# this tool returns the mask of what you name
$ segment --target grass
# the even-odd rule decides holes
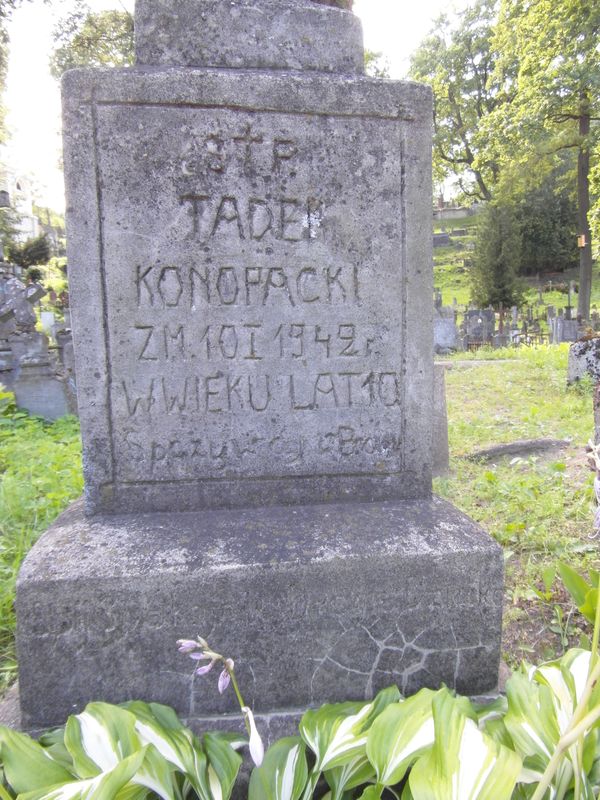
[[[504,658],[514,666],[524,657],[534,660],[553,657],[588,633],[586,624],[579,618],[559,582],[552,578],[558,561],[565,561],[580,571],[599,565],[599,542],[591,536],[593,513],[592,473],[586,468],[584,446],[593,433],[592,386],[587,380],[569,389],[566,385],[568,346],[479,351],[450,358],[451,368],[446,373],[451,469],[449,476],[435,480],[433,489],[478,521],[504,548],[506,563]],[[0,689],[15,677],[13,601],[16,575],[22,559],[42,531],[82,489],[78,421],[67,417],[51,425],[15,409],[8,394],[0,394],[0,656]],[[508,458],[491,463],[473,461],[469,456],[482,447],[521,439],[542,437],[570,439],[569,447],[548,457]]]
[[[504,647],[506,660],[514,666],[523,656],[540,659],[560,654],[566,645],[557,620],[561,614],[569,632],[571,644],[587,632],[586,625],[578,618],[558,580],[545,592],[544,578],[561,560],[582,571],[599,563],[599,541],[592,537],[593,505],[593,474],[587,469],[584,447],[593,434],[592,385],[588,380],[570,388],[566,386],[567,345],[478,352],[470,355],[479,359],[494,356],[489,364],[449,369],[446,374],[451,470],[450,476],[435,480],[434,489],[483,525],[504,548],[507,561]],[[533,438],[570,439],[569,446],[551,456],[499,459],[494,463],[476,462],[466,457],[485,446]],[[462,353],[452,360],[468,364]]]
[[[17,572],[23,559],[38,537],[70,502],[80,495],[83,488],[78,420],[74,417],[66,417],[50,425],[38,417],[32,417],[14,407],[12,395],[1,391],[0,386],[0,692],[14,679],[16,672],[14,645],[15,618],[14,613],[14,597]]]

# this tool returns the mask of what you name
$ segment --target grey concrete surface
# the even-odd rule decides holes
[[[175,640],[203,635],[217,651],[234,658],[247,702],[260,714],[326,702],[368,698],[381,687],[395,682],[406,693],[444,682],[464,693],[481,694],[497,685],[502,599],[502,556],[500,548],[472,521],[443,500],[431,499],[390,503],[340,504],[85,518],[81,502],[72,507],[43,535],[24,562],[17,589],[18,647],[23,724],[29,728],[56,724],[94,698],[114,702],[137,698],[167,703],[187,718],[235,711],[235,697],[217,693],[216,674],[192,679],[193,662],[176,651]],[[40,669],[40,665],[60,665],[58,669]]]

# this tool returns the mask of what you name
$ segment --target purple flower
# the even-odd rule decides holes
[[[218,690],[221,695],[227,688],[229,684],[231,679],[230,674],[226,667],[221,673],[218,680]]]
[[[208,673],[212,668],[216,662],[215,659],[208,664],[202,666],[195,670],[194,674],[197,675],[204,675]]]
[[[189,654],[191,659],[200,661],[201,660],[211,660],[211,656],[210,656],[203,652],[195,652]]]
[[[181,639],[177,641],[178,649],[180,653],[189,653],[198,648],[198,643],[193,640]]]

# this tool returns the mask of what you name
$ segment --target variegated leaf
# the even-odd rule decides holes
[[[263,762],[260,767],[254,769],[251,776],[248,796],[248,800],[299,800],[307,784],[308,772],[305,751],[305,745],[299,737],[287,737],[278,741],[267,750]]]
[[[135,718],[129,711],[114,705],[99,702],[88,704],[82,713],[69,717],[65,729],[64,743],[73,760],[74,768],[80,778],[90,778],[113,769],[123,758],[131,755],[142,748],[142,744],[135,730]]]
[[[376,772],[377,782],[383,786],[393,786],[403,778],[407,770],[419,755],[433,744],[434,736],[434,726],[432,708],[432,703],[435,693],[427,689],[423,689],[415,695],[400,703],[389,705],[374,723],[369,732],[366,750],[368,757]]]
[[[18,800],[125,800],[129,800],[133,797],[139,800],[145,795],[139,793],[131,794],[130,781],[139,769],[146,755],[146,750],[142,749],[136,753],[122,760],[117,766],[94,777],[46,787],[39,790],[20,794]]]
[[[417,761],[409,775],[409,783],[414,800],[510,800],[521,768],[521,760],[514,752],[495,742],[479,730],[475,722],[466,716],[448,690],[442,690],[434,697],[432,705],[435,730],[435,741],[432,747]]]
[[[54,760],[51,755],[37,742],[26,735],[13,730],[7,727],[0,726],[0,760],[4,769],[6,779],[13,790],[17,793],[22,793],[39,789],[66,781],[73,780],[74,774],[61,763]]]
[[[241,756],[219,734],[207,734],[202,738],[203,745],[208,761],[208,773],[211,790],[214,800],[229,800],[242,760]]]
[[[310,710],[304,714],[300,723],[300,735],[316,756],[315,772],[330,769],[363,752],[365,748],[367,737],[364,727],[371,710],[371,703],[343,703],[331,705],[327,704],[316,710]]]

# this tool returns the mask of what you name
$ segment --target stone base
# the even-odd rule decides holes
[[[503,561],[500,548],[472,521],[445,501],[436,498],[398,503],[343,504],[85,518],[81,501],[66,511],[37,543],[22,566],[17,589],[18,646],[22,723],[27,730],[59,724],[91,700],[117,702],[137,698],[170,704],[189,722],[236,711],[234,693],[218,694],[216,672],[192,680],[193,661],[176,651],[175,640],[203,635],[215,649],[236,660],[236,672],[247,703],[260,715],[298,719],[293,710],[327,702],[368,698],[381,687],[396,683],[405,694],[443,682],[463,693],[480,694],[495,688],[498,672],[501,626]]]

